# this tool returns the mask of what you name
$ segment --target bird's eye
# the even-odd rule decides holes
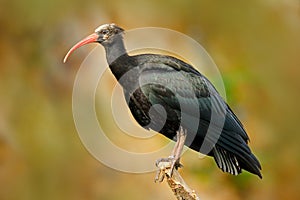
[[[105,35],[106,34],[108,33],[108,30],[104,29],[103,31],[102,29],[100,33]]]

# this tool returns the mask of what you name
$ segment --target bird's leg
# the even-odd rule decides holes
[[[180,163],[180,159],[183,148],[185,143],[186,137],[186,131],[185,133],[183,129],[181,126],[179,131],[177,131],[177,140],[172,152],[171,157],[172,155],[173,159],[171,167],[171,171],[170,176],[171,174],[172,176],[174,167],[177,169],[178,168],[183,166]]]
[[[159,159],[156,161],[156,165],[159,169],[157,172],[155,179],[155,182],[160,181],[158,182],[162,182],[163,181],[166,169],[168,169],[168,176],[171,177],[172,177],[174,169],[175,167],[176,169],[183,166],[180,163],[180,159],[181,155],[184,145],[186,138],[186,133],[181,126],[180,128],[177,132],[177,140],[171,154],[168,158],[163,158]]]

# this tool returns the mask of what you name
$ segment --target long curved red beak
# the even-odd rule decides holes
[[[93,33],[82,40],[80,41],[71,48],[66,55],[63,60],[63,63],[67,63],[66,62],[68,58],[71,54],[74,51],[78,48],[86,44],[94,42],[97,42],[97,40],[99,36],[95,33]]]

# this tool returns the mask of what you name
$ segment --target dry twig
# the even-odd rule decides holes
[[[167,181],[169,186],[178,200],[200,200],[195,191],[189,188],[189,186],[185,183],[183,179],[177,170],[178,169],[174,169],[172,175],[170,175],[171,173],[171,163],[169,162],[160,162],[156,165],[159,169],[156,176],[156,181],[161,182],[166,178]]]

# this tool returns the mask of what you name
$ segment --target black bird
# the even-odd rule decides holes
[[[71,53],[76,49],[83,45],[94,42],[99,43],[105,48],[107,61],[110,69],[115,77],[122,86],[125,98],[128,103],[129,108],[136,121],[144,128],[154,130],[162,134],[171,139],[177,140],[174,151],[171,158],[175,161],[173,167],[179,166],[179,159],[183,144],[194,150],[213,157],[221,170],[237,176],[243,169],[257,175],[262,178],[260,171],[261,165],[248,146],[249,138],[241,122],[222,98],[209,80],[194,68],[190,65],[174,57],[165,55],[153,54],[128,55],[124,45],[123,38],[124,30],[114,24],[105,24],[98,27],[95,32],[73,46],[64,58],[64,63]],[[178,134],[182,129],[184,134]],[[203,144],[207,148],[202,148]],[[161,107],[156,106],[158,103]]]

